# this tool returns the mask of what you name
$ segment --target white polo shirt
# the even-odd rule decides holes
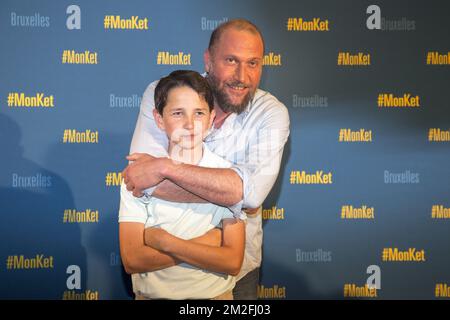
[[[226,208],[210,203],[178,203],[162,200],[154,197],[142,198],[135,198],[122,182],[121,191],[121,198],[119,216],[119,222],[134,222],[145,223],[145,227],[159,227],[177,237],[187,240],[197,237],[216,227],[221,227],[222,219],[233,218],[233,212]],[[185,263],[156,271],[132,275],[133,290],[136,294],[145,296],[152,299],[210,299],[233,289],[235,285],[235,277],[229,275],[207,271]],[[204,145],[202,158],[198,165],[213,168],[229,168],[231,164],[213,153]]]

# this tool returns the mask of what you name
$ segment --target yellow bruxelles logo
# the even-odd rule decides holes
[[[354,131],[348,128],[341,128],[339,132],[339,142],[372,142],[372,130],[367,130],[362,128],[357,131]]]
[[[433,142],[446,142],[450,141],[450,130],[442,130],[439,128],[430,128],[428,131],[428,141]]]
[[[339,52],[338,55],[337,61],[337,65],[341,66],[367,66],[371,65],[371,58],[370,54],[365,54],[361,52],[355,53],[357,54],[352,54],[348,52]]]
[[[281,54],[276,54],[272,52],[271,52],[263,56],[263,66],[280,66],[282,65],[281,58]]]
[[[266,287],[263,285],[259,285],[257,294],[259,299],[285,299],[286,297],[286,287],[284,286],[275,285],[272,287]]]
[[[8,107],[40,107],[49,108],[54,107],[54,95],[45,96],[44,93],[38,93],[34,96],[27,96],[23,93],[13,92],[8,93],[7,103]]]
[[[122,179],[121,172],[109,172],[106,174],[105,183],[107,187],[114,186],[120,186],[121,184]]]
[[[67,290],[63,292],[63,295],[62,300],[99,300],[99,293],[98,291],[86,290],[82,292],[78,292],[74,290]]]
[[[63,50],[62,57],[62,64],[98,64],[98,56],[97,52],[91,52],[88,50],[83,51],[85,52],[77,52],[73,50]]]
[[[284,220],[284,208],[278,208],[275,206],[273,206],[273,207],[269,209],[264,209],[263,207],[262,214],[262,218],[265,220]]]
[[[84,131],[78,131],[74,129],[66,129],[64,130],[63,139],[63,143],[98,143],[99,141],[99,135],[98,131],[93,131],[89,129],[87,129]]]
[[[437,283],[435,287],[435,297],[440,298],[440,297],[445,298],[449,298],[450,296],[450,285],[449,285],[445,283]]]
[[[309,174],[304,171],[291,171],[290,178],[290,184],[332,184],[332,174],[331,172],[324,174],[323,170],[319,170],[315,172],[317,173],[311,173]]]
[[[53,256],[45,257],[44,254],[36,254],[36,256],[27,259],[24,255],[10,255],[7,257],[6,266],[8,270],[13,269],[48,269],[54,267],[54,263]]]
[[[376,298],[377,296],[377,290],[375,287],[371,288],[366,284],[363,286],[357,286],[354,284],[344,284],[344,288],[343,291],[344,297],[366,298]]]
[[[429,65],[450,65],[450,52],[448,52],[443,54],[433,51],[435,52],[429,52],[427,53],[426,64]]]
[[[63,223],[77,223],[94,222],[98,222],[99,220],[99,214],[98,210],[87,209],[84,211],[78,211],[75,209],[66,209],[64,210],[63,219]]]
[[[329,31],[329,21],[327,20],[323,20],[320,18],[314,18],[311,20],[305,20],[302,18],[297,18],[289,17],[287,20],[287,31],[317,31],[321,32],[325,31]]]
[[[361,206],[363,207],[356,208],[351,205],[343,205],[341,211],[341,219],[374,219],[374,207],[368,207],[365,205]]]
[[[384,248],[382,254],[382,261],[395,262],[426,262],[425,255],[425,249],[419,250],[415,248],[410,248],[407,250],[401,251],[397,248]]]
[[[129,18],[123,18],[118,15],[106,15],[104,18],[104,29],[116,29],[139,30],[148,30],[148,18],[139,18],[139,16],[132,16]]]
[[[404,93],[403,96],[398,96],[400,97],[395,96],[391,93],[381,93],[378,95],[377,104],[378,102],[378,107],[398,107],[413,108],[420,107],[420,99],[419,95],[413,96],[409,93]]]
[[[432,208],[431,213],[431,217],[434,219],[450,219],[450,208],[447,208],[442,205],[433,205]]]
[[[191,53],[187,54],[183,52],[179,52],[175,54],[171,54],[170,52],[166,51],[159,51],[157,55],[157,64],[160,65],[191,65]]]

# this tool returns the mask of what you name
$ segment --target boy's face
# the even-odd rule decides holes
[[[196,91],[186,86],[172,88],[169,92],[166,104],[163,110],[162,117],[154,108],[154,114],[155,120],[159,128],[165,131],[169,139],[171,146],[176,146],[182,149],[193,149],[201,144],[211,126],[215,115],[214,110],[211,112],[207,103]]]

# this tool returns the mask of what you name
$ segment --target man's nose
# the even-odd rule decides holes
[[[240,64],[236,67],[236,71],[235,74],[236,80],[240,81],[241,83],[245,83],[245,82],[247,75],[247,71],[244,65]]]

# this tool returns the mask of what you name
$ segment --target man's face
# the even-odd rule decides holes
[[[262,40],[258,34],[253,34],[248,31],[243,30],[241,31],[230,28],[223,32],[216,45],[211,52],[207,50],[205,54],[205,59],[206,69],[209,73],[208,80],[214,92],[216,101],[220,108],[225,112],[231,112],[242,113],[254,95],[259,84],[262,72],[263,44]]]

